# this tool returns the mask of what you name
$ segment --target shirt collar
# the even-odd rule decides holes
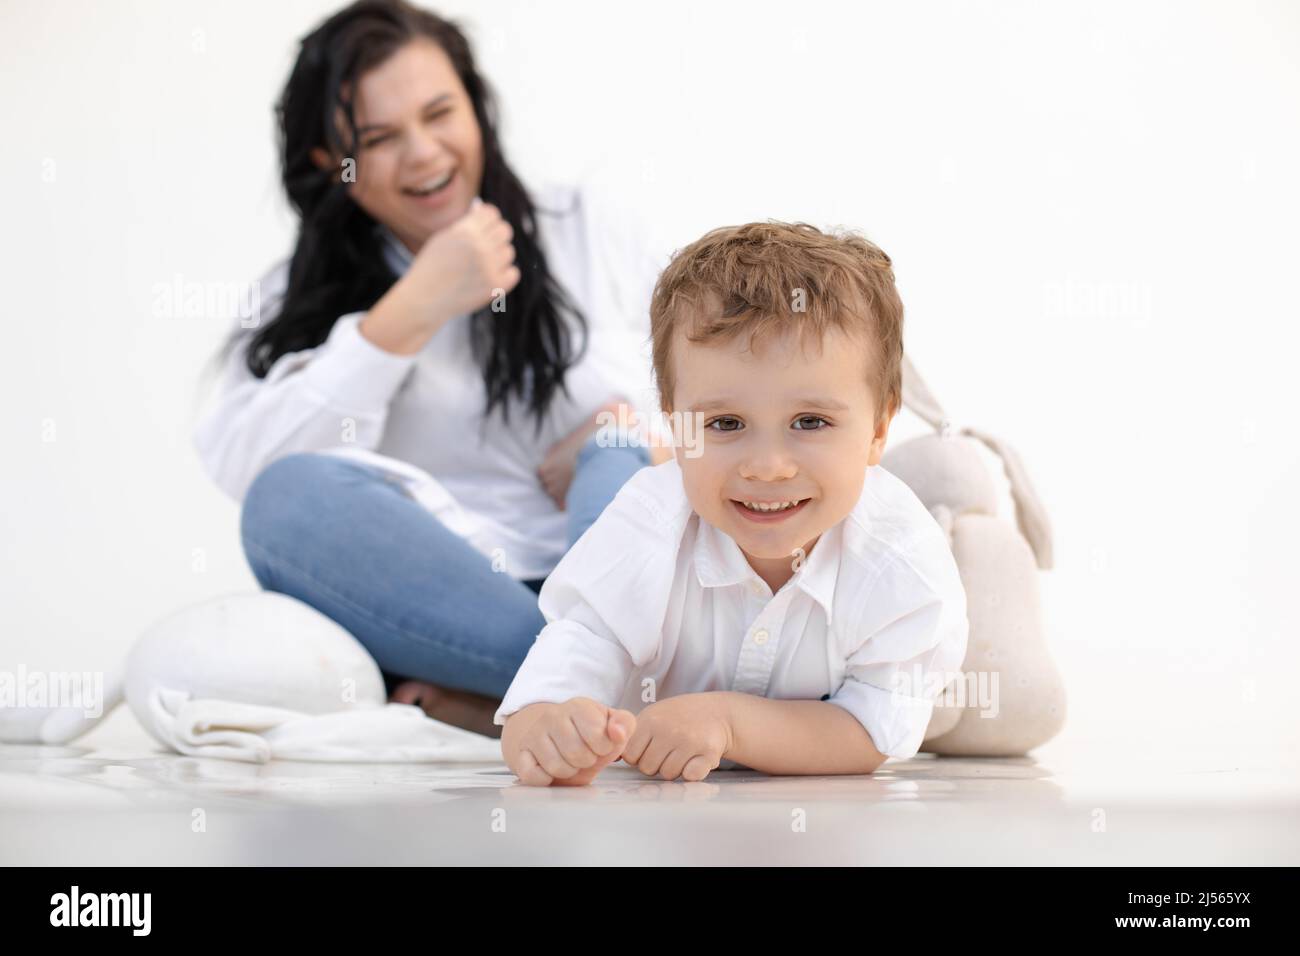
[[[382,249],[385,260],[397,275],[403,275],[409,268],[413,260],[413,255],[403,242],[386,226],[382,224],[377,224],[376,230],[382,240]]]
[[[717,587],[740,584],[752,581],[762,584],[762,580],[749,564],[740,548],[732,538],[699,517],[693,556],[697,579],[702,587]],[[791,580],[791,586],[798,587],[814,599],[824,610],[828,625],[832,622],[832,606],[838,575],[844,521],[841,521],[820,536],[809,555]]]

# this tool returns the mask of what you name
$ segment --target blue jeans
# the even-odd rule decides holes
[[[334,620],[359,640],[377,662],[390,688],[402,676],[501,699],[545,621],[536,602],[543,579],[521,581],[492,569],[491,561],[371,467],[330,455],[297,452],[273,461],[258,474],[244,498],[240,535],[247,560],[261,587],[297,598]],[[651,460],[643,447],[600,447],[593,436],[580,451],[566,502],[569,547],[593,523],[629,477]]]

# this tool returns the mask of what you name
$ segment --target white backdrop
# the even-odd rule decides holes
[[[1294,747],[1300,725],[1290,690],[1300,657],[1296,609],[1298,504],[1295,264],[1300,261],[1300,4],[1238,3],[543,3],[455,0],[434,8],[464,19],[504,105],[507,145],[527,177],[600,182],[677,245],[720,223],[774,217],[861,228],[894,257],[908,314],[907,349],[956,420],[1009,438],[1022,453],[1055,522],[1058,568],[1041,576],[1052,651],[1070,686],[1070,722],[1058,745],[1126,751],[1222,747],[1244,754]],[[85,669],[113,665],[145,626],[182,604],[256,586],[239,550],[236,506],[204,479],[190,445],[200,371],[228,327],[221,319],[154,315],[160,283],[249,283],[289,250],[293,223],[277,188],[271,107],[301,37],[335,6],[329,2],[4,0],[0,13],[4,289],[9,297],[0,381],[5,419],[1,667]]]

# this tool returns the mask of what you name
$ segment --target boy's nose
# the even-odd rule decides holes
[[[759,481],[779,481],[794,477],[799,470],[794,457],[778,446],[750,455],[742,465],[740,471],[741,475],[747,479]]]

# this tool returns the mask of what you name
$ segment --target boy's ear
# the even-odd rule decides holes
[[[891,423],[898,410],[897,402],[892,402],[890,408],[889,414],[883,417],[876,423],[874,435],[870,444],[868,465],[874,466],[879,464],[883,456]]]

